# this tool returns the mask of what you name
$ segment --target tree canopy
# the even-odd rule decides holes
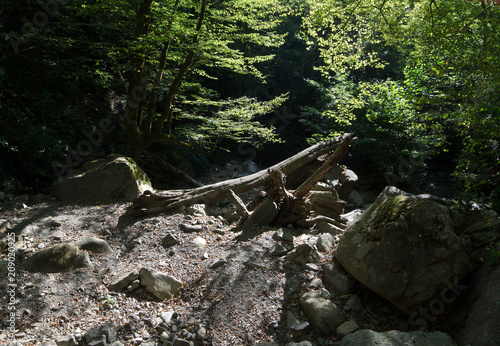
[[[318,49],[323,63],[317,67],[324,76],[326,95],[331,101],[323,115],[333,117],[338,129],[350,125],[355,117],[355,110],[360,110],[374,129],[386,127],[382,132],[392,138],[402,135],[408,145],[412,140],[417,146],[413,149],[422,154],[422,145],[427,149],[439,148],[449,150],[445,144],[450,137],[458,136],[461,142],[456,175],[468,188],[498,185],[499,173],[499,137],[500,131],[499,100],[499,39],[500,9],[494,2],[425,0],[419,1],[387,1],[369,0],[333,1],[311,1],[311,10],[304,23],[309,45]],[[390,148],[389,142],[379,148]]]
[[[467,189],[489,195],[499,184],[499,104],[500,8],[494,1],[438,0],[257,0],[199,0],[71,1],[59,0],[42,3],[4,1],[0,15],[0,102],[3,124],[0,134],[1,176],[5,186],[17,181],[34,186],[48,184],[54,177],[49,165],[58,160],[71,167],[82,162],[74,158],[79,142],[105,122],[117,128],[92,150],[108,152],[120,151],[136,158],[154,142],[170,143],[198,152],[211,153],[219,149],[230,150],[235,143],[275,142],[266,146],[269,157],[294,152],[306,145],[345,132],[354,132],[359,138],[350,159],[364,163],[393,182],[403,175],[397,168],[403,160],[410,166],[424,168],[434,156],[447,151],[452,159],[455,178]]]

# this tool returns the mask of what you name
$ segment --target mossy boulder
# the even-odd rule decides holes
[[[449,208],[433,198],[425,198],[408,194],[392,195],[381,194],[370,208],[346,229],[339,243],[336,254],[337,259],[348,272],[363,284],[388,300],[409,314],[423,307],[451,283],[462,279],[471,269],[471,265],[459,239],[454,232]]]
[[[67,272],[81,268],[92,268],[92,264],[90,260],[89,255],[86,251],[81,250],[75,243],[62,243],[46,249],[41,250],[35,253],[20,264],[20,269],[28,272],[49,273],[56,273]]]
[[[97,160],[87,163],[80,172],[71,175],[56,183],[53,187],[53,192],[58,199],[64,202],[91,201],[100,202],[120,202],[132,201],[146,190],[153,190],[149,179],[142,169],[131,159],[127,157],[114,154],[109,156],[105,159]]]

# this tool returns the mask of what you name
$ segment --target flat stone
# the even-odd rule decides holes
[[[167,248],[175,245],[179,243],[179,241],[173,234],[169,233],[162,239],[162,246],[165,248]]]
[[[112,291],[119,291],[124,289],[128,286],[135,280],[139,279],[139,272],[135,269],[127,274],[126,274],[115,281],[108,286],[108,289]]]
[[[314,229],[318,230],[319,233],[328,233],[334,235],[341,234],[343,233],[343,229],[342,229],[337,226],[327,222],[327,221],[322,220],[318,222],[315,224]]]
[[[209,268],[212,269],[216,269],[222,266],[227,263],[227,260],[225,258],[221,258],[211,264]]]
[[[179,226],[180,229],[184,232],[189,233],[198,232],[202,231],[203,227],[202,225],[195,225],[183,223],[182,222]]]
[[[274,249],[273,253],[277,256],[282,256],[287,254],[288,252],[288,251],[285,247],[280,244],[276,244],[274,248]]]
[[[73,335],[67,335],[63,336],[60,336],[56,338],[55,342],[57,345],[58,346],[73,346],[77,345],[75,338]]]
[[[355,331],[359,329],[359,327],[356,322],[351,320],[352,321],[347,321],[342,324],[337,328],[336,332],[338,337],[341,338],[345,337],[346,335]]]
[[[146,268],[142,268],[139,272],[140,282],[141,280],[141,285],[145,286],[147,291],[151,293],[161,300],[169,299],[173,298],[178,291],[182,285],[182,282],[171,276]]]

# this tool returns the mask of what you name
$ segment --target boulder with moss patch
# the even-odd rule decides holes
[[[336,254],[337,259],[348,272],[363,284],[388,300],[409,314],[427,303],[446,287],[446,283],[462,279],[472,269],[468,257],[462,248],[459,238],[455,235],[449,209],[434,199],[405,194],[393,195],[381,194],[370,208],[346,229],[340,241]]]
[[[49,248],[38,251],[20,264],[20,269],[25,271],[43,273],[54,273],[67,272],[81,268],[92,268],[92,264],[89,258],[89,254],[85,251],[81,250],[75,243],[62,243]]]
[[[150,180],[140,167],[131,159],[127,157],[113,154],[105,159],[92,161],[86,164],[81,171],[73,174],[56,183],[53,187],[53,192],[58,199],[64,202],[89,201],[104,202],[132,201],[139,195],[148,190],[152,191]]]

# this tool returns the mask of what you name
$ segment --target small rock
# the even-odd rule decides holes
[[[307,270],[314,271],[319,271],[319,268],[317,264],[313,263],[307,263],[305,267]]]
[[[250,261],[248,262],[244,262],[244,265],[249,268],[254,269],[258,269],[266,267],[262,264],[254,262],[250,262]]]
[[[179,243],[179,241],[175,236],[170,233],[168,233],[162,240],[162,246],[165,248],[167,248],[175,245]]]
[[[161,300],[169,299],[173,298],[178,291],[182,285],[182,282],[171,276],[149,269],[145,268],[141,268],[139,274],[141,285],[145,286],[147,291],[151,293]]]
[[[97,346],[104,345],[102,346],[108,345],[114,342],[116,338],[117,333],[115,327],[111,324],[107,323],[98,327],[90,328],[84,335],[85,340],[88,346]]]
[[[321,279],[317,278],[314,278],[309,285],[309,287],[313,289],[317,289],[321,288],[322,284],[322,283]]]
[[[287,254],[288,252],[288,251],[285,247],[280,244],[276,244],[273,251],[276,256],[282,256]]]
[[[141,285],[139,280],[134,280],[131,284],[127,286],[126,291],[129,292],[129,293],[134,291],[140,287],[140,285]]]
[[[272,222],[277,215],[278,215],[279,209],[276,203],[270,198],[265,198],[262,202],[250,216],[244,224],[244,228],[251,228],[249,227],[268,225]]]
[[[347,220],[349,224],[353,222],[360,216],[363,214],[363,210],[359,209],[356,209],[346,214],[342,214],[341,217]]]
[[[278,241],[283,241],[291,243],[293,243],[293,236],[291,232],[287,229],[285,229],[281,228],[277,230],[273,236],[273,240],[274,239]]]
[[[326,299],[330,299],[332,298],[332,294],[327,290],[328,289],[322,288],[320,293],[322,298]]]
[[[347,321],[340,325],[336,330],[336,332],[339,338],[343,338],[344,337],[348,334],[353,332],[359,329],[359,327],[355,321],[349,320],[351,321]]]
[[[353,310],[362,310],[363,308],[363,303],[359,297],[360,296],[354,295],[350,297],[346,304],[346,306],[350,307]]]
[[[169,323],[171,320],[174,313],[173,311],[168,311],[166,312],[162,312],[161,314],[161,318],[165,323]]]
[[[342,273],[337,269],[333,263],[329,262],[330,263],[325,263],[322,267],[325,281],[330,285],[337,291],[344,294],[346,293],[350,293],[356,283],[355,279],[347,275]]]
[[[227,263],[227,260],[225,258],[221,258],[211,264],[209,268],[212,269],[216,269],[222,266]]]
[[[299,322],[295,315],[291,311],[287,311],[287,328],[292,328],[295,324],[299,323]]]
[[[164,332],[161,333],[160,337],[160,341],[164,342],[168,340],[169,339],[169,335],[168,333],[164,331]]]
[[[108,289],[112,291],[119,291],[124,289],[128,286],[133,282],[139,278],[139,272],[136,270],[134,270],[121,277],[112,283],[108,286]]]
[[[316,245],[319,250],[323,252],[327,252],[330,251],[333,246],[333,244],[334,240],[332,235],[328,233],[324,233],[326,234],[321,234],[318,238]]]
[[[205,339],[207,331],[206,330],[204,327],[200,327],[196,332],[196,337],[197,335],[198,340],[202,340]]]
[[[255,338],[252,336],[250,332],[248,332],[246,337],[248,342],[250,343],[254,343],[255,342]]]
[[[205,204],[196,204],[189,206],[186,210],[186,212],[190,215],[197,217],[201,217],[206,216],[206,212],[205,208],[206,208]]]
[[[207,242],[204,238],[198,237],[196,237],[193,241],[193,245],[197,248],[203,248],[205,247]]]
[[[181,223],[179,227],[183,232],[189,233],[198,232],[202,231],[202,225],[194,225],[183,223]]]
[[[301,264],[305,264],[310,262],[314,263],[320,261],[324,256],[319,253],[318,251],[307,244],[301,244],[291,251],[286,255],[286,261],[293,262]]]
[[[192,343],[190,341],[183,339],[177,339],[174,344],[174,346],[192,346]]]

